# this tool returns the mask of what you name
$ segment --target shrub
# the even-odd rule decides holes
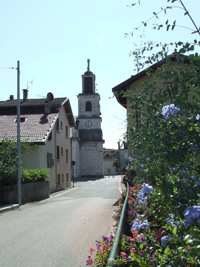
[[[22,183],[27,183],[39,181],[43,181],[48,178],[49,178],[49,175],[47,170],[45,169],[23,169],[21,173],[21,179]]]
[[[4,186],[5,185],[12,185],[17,183],[17,143],[5,137],[4,137],[1,142],[0,147],[0,185]],[[21,143],[21,155],[25,152],[29,151],[30,147],[31,146],[27,143]],[[24,164],[21,160],[21,169],[24,165]]]

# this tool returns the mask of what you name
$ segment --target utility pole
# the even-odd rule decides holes
[[[17,61],[17,177],[18,199],[18,203],[20,207],[21,205],[21,155],[20,138],[20,61]]]
[[[0,69],[16,69],[17,71],[17,177],[18,199],[18,203],[20,207],[21,205],[21,158],[20,141],[20,61],[17,61],[17,68],[13,67],[0,67]]]

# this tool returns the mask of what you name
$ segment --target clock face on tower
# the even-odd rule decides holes
[[[92,126],[92,122],[89,120],[88,119],[85,123],[86,128],[87,127],[91,127]]]

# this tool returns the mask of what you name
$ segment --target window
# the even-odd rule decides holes
[[[61,147],[61,156],[63,156],[63,147]]]
[[[60,174],[58,174],[58,185],[60,185]]]
[[[60,158],[60,148],[61,147],[57,146],[57,160],[61,159]]]
[[[63,122],[61,120],[61,129],[63,129]]]
[[[69,174],[67,172],[66,177],[66,182],[69,183]]]
[[[28,118],[26,117],[20,117],[20,123],[26,122]],[[13,121],[16,123],[17,123],[17,118]]]
[[[179,85],[175,83],[171,82],[164,82],[163,84],[163,88],[164,92],[169,94],[170,97],[172,94],[172,92],[176,92],[177,93],[172,95],[176,96],[180,96],[181,92],[181,89]]]
[[[62,173],[62,183],[64,183],[64,175]]]
[[[92,111],[92,105],[90,101],[87,101],[86,104],[86,111]]]
[[[66,162],[68,162],[68,150],[66,150]]]
[[[56,130],[59,131],[59,119],[57,119],[56,126]]]
[[[68,127],[67,125],[65,129],[66,133],[64,134],[66,134],[66,138],[68,138]]]
[[[55,165],[54,164],[52,157],[52,153],[47,153],[47,168],[51,168]]]

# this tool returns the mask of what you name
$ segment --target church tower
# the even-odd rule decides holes
[[[100,95],[95,92],[95,76],[90,70],[90,61],[88,58],[88,63],[87,70],[82,76],[82,92],[78,96],[78,115],[76,124],[77,126],[79,141],[79,173],[80,177],[86,177],[90,178],[103,177],[103,145],[104,141],[102,138],[101,122],[100,103]]]

